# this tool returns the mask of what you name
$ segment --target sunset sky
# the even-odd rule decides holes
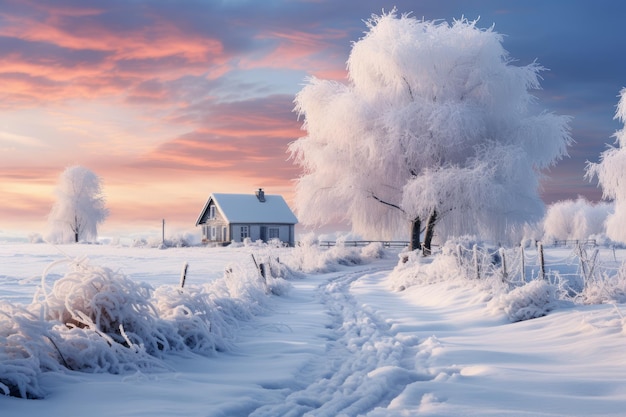
[[[596,161],[621,124],[613,119],[620,89],[626,85],[626,2],[607,0],[588,1],[424,0],[195,0],[104,0],[0,0],[0,193],[0,234],[44,234],[59,174],[70,165],[83,165],[102,178],[110,215],[99,234],[109,236],[160,230],[162,218],[173,228],[191,229],[210,192],[252,192],[262,186],[269,194],[282,194],[290,201],[298,169],[288,160],[287,145],[304,134],[293,110],[293,100],[308,75],[345,81],[345,66],[352,44],[367,30],[363,20],[393,8],[426,19],[480,18],[478,27],[491,27],[505,36],[504,45],[519,66],[536,61],[550,70],[543,73],[543,89],[535,94],[548,111],[572,116],[572,134],[576,143],[570,150],[570,156],[551,171],[542,194],[546,203],[584,195],[598,201],[601,191],[583,178],[586,160]]]

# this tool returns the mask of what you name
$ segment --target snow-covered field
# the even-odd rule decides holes
[[[520,286],[520,260],[507,253],[507,284],[502,284],[501,263],[495,262],[491,274],[481,265],[482,278],[475,280],[471,253],[466,264],[450,255],[424,259],[409,257],[406,263],[399,262],[399,252],[372,247],[359,249],[275,248],[252,246],[233,248],[137,248],[96,245],[0,244],[0,378],[6,390],[19,369],[16,359],[39,354],[39,363],[49,367],[30,376],[41,399],[25,399],[0,395],[1,416],[352,416],[624,416],[626,408],[626,322],[622,303],[626,290],[617,271],[626,253],[605,248],[586,250],[584,266],[573,247],[546,250],[547,270],[558,270],[571,286],[557,285],[554,273],[532,285]],[[141,335],[127,334],[127,346],[94,333],[84,322],[70,332],[65,326],[45,328],[38,319],[63,307],[59,291],[79,288],[83,296],[94,281],[83,283],[80,279],[97,275],[107,266],[105,277],[124,278],[148,288],[147,301],[160,313],[153,323],[173,346],[150,355],[136,342]],[[104,372],[104,366],[72,370],[57,363],[62,350],[68,365],[109,357],[123,373]],[[167,329],[187,330],[191,322],[201,342],[175,348]],[[527,279],[539,273],[537,252],[530,247],[524,256]],[[259,277],[254,262],[274,263],[266,285]],[[42,341],[47,350],[37,353],[37,326],[58,344]],[[90,354],[71,358],[67,351],[81,344]],[[188,303],[186,313],[170,314],[167,305],[179,312],[180,303]],[[189,263],[184,288],[179,288],[184,264]],[[586,274],[590,277],[582,288],[576,277]],[[71,311],[77,295],[64,299]],[[599,280],[603,272],[619,278]],[[79,266],[67,262],[51,263],[78,258]],[[55,291],[54,282],[69,283]],[[124,360],[110,355],[112,351],[124,355]],[[200,321],[184,322],[191,315]],[[529,320],[513,320],[546,314]],[[13,344],[18,339],[25,349]]]

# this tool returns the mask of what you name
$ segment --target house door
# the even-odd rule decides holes
[[[266,242],[267,238],[267,227],[265,226],[261,226],[260,229],[260,239],[264,242]]]

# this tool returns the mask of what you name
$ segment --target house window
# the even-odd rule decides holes
[[[216,209],[215,205],[211,205],[209,208],[209,219],[215,219],[216,215]]]
[[[279,237],[279,228],[274,228],[270,227],[268,231],[268,238],[271,239],[278,239]]]
[[[245,240],[244,239],[249,237],[249,227],[247,226],[241,226],[241,241]]]
[[[204,225],[203,226],[203,234],[204,238],[208,239],[209,237],[209,233],[208,226]]]

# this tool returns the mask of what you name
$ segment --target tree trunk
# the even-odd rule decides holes
[[[77,214],[75,214],[74,217],[74,223],[72,227],[72,231],[74,232],[75,239],[75,243],[78,243],[79,241],[80,228]]]
[[[425,235],[423,251],[423,255],[426,256],[430,255],[432,253],[431,248],[432,240],[434,236],[434,230],[437,219],[437,212],[435,208],[430,215],[427,224],[427,226],[425,231]]]
[[[421,247],[420,236],[421,222],[418,216],[415,219],[411,221],[411,226],[410,239],[409,250],[411,251],[416,250]]]

